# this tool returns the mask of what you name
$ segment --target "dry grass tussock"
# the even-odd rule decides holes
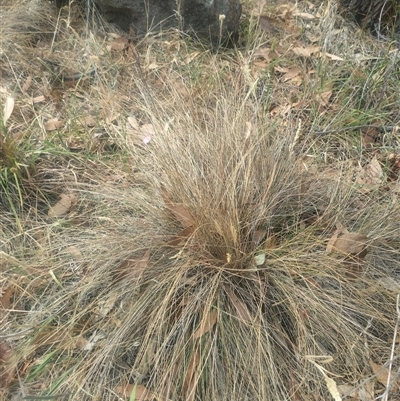
[[[72,91],[53,83],[54,76],[33,70],[32,89],[22,90],[15,111],[1,133],[14,144],[29,146],[23,155],[11,153],[19,166],[29,161],[36,175],[31,176],[23,169],[12,184],[1,175],[3,190],[0,251],[3,292],[1,316],[5,334],[0,340],[6,367],[1,371],[5,397],[16,400],[26,396],[65,395],[64,399],[111,400],[134,398],[165,400],[329,400],[335,389],[326,377],[355,388],[375,381],[371,361],[386,370],[390,355],[396,315],[396,296],[399,289],[395,277],[399,270],[399,195],[386,186],[366,191],[354,177],[365,156],[355,153],[354,139],[336,138],[317,139],[308,131],[322,125],[341,110],[344,124],[370,109],[368,101],[361,107],[329,66],[318,60],[302,61],[316,64],[338,84],[331,106],[320,107],[311,93],[327,91],[319,77],[301,86],[279,84],[268,74],[253,69],[254,53],[266,44],[263,35],[248,36],[252,48],[211,54],[176,36],[152,36],[119,53],[100,33],[110,28],[104,25],[81,43],[64,19],[47,17],[66,45],[66,54],[81,53],[83,43],[91,49],[86,61],[96,63],[97,75]],[[43,51],[27,43],[25,35],[18,36],[11,23],[4,28],[8,45],[2,48],[2,88],[25,72],[24,59]],[[366,256],[336,244],[336,252],[325,251],[333,238],[346,232],[362,234],[370,253]],[[301,105],[288,114],[270,113],[279,104],[295,96]],[[50,208],[62,193],[68,205],[62,213]],[[9,45],[13,36],[22,56],[11,59]],[[48,102],[31,104],[23,101],[42,92]],[[55,131],[45,124],[52,117],[64,123]],[[387,103],[380,110],[382,118],[391,114]],[[41,33],[39,39],[48,44],[54,39]],[[94,123],[80,123],[90,114]],[[59,52],[49,52],[54,57],[63,58]],[[355,76],[349,67],[347,80]],[[80,66],[70,58],[71,68]],[[23,128],[25,137],[15,135]]]

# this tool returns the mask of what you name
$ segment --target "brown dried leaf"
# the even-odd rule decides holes
[[[83,260],[83,256],[82,253],[79,248],[73,245],[69,246],[70,247],[65,248],[65,252],[72,257],[72,259],[76,260],[77,261],[81,261]]]
[[[374,156],[370,163],[365,167],[363,171],[361,171],[356,180],[357,183],[362,185],[362,189],[365,191],[369,191],[373,189],[379,188],[380,184],[381,184],[383,175],[383,171],[381,166],[376,156]]]
[[[273,108],[270,112],[272,116],[276,116],[278,115],[283,116],[285,115],[291,110],[292,106],[291,104],[287,104],[283,105],[279,105]]]
[[[88,346],[89,342],[87,339],[82,336],[76,336],[72,338],[64,338],[60,339],[60,342],[57,347],[58,349],[69,350],[74,350],[78,349],[82,350],[86,347]]]
[[[186,228],[181,231],[181,232],[174,236],[172,238],[168,243],[168,245],[173,246],[177,246],[182,243],[186,241],[194,232],[194,227],[193,225],[191,226]]]
[[[316,17],[313,15],[309,13],[303,12],[296,12],[292,14],[294,15],[292,16],[298,17],[304,20],[309,21],[314,20]]]
[[[8,368],[7,365],[11,356],[12,347],[6,342],[2,341],[0,344],[0,389],[5,389],[11,382],[14,376],[15,368]]]
[[[320,51],[320,47],[318,46],[310,46],[306,47],[296,47],[292,48],[293,53],[300,56],[305,57],[310,57],[315,53],[319,52]]]
[[[355,386],[346,384],[342,384],[337,386],[340,394],[343,396],[347,397],[350,396],[357,398],[358,394],[358,388]]]
[[[49,209],[48,214],[49,217],[59,217],[65,215],[76,201],[77,197],[73,194],[61,194],[60,199],[56,204]]]
[[[199,371],[200,357],[199,353],[196,349],[192,354],[184,380],[182,390],[185,395],[185,401],[193,401],[195,397],[195,387],[198,379]]]
[[[267,33],[272,33],[277,27],[281,27],[283,25],[282,24],[279,20],[269,17],[265,15],[261,15],[259,18],[259,22],[260,28],[266,32]]]
[[[215,311],[209,311],[208,313],[204,315],[199,328],[194,332],[193,337],[195,339],[202,337],[203,335],[211,330],[215,324],[217,320],[217,312]]]
[[[29,75],[26,79],[22,86],[22,88],[21,88],[23,92],[25,92],[31,87],[32,81],[33,79],[31,75]]]
[[[249,311],[245,303],[239,300],[234,293],[229,290],[227,290],[227,294],[231,302],[235,308],[239,317],[243,322],[247,323],[251,323],[252,319]]]
[[[337,230],[333,235],[328,244],[326,252],[336,251],[346,255],[347,256],[356,256],[359,258],[363,258],[366,256],[367,252],[368,237],[360,233],[356,232],[347,232],[347,230]]]
[[[92,116],[88,115],[84,118],[83,124],[87,126],[88,127],[94,127],[96,125],[96,121]]]
[[[52,131],[56,130],[60,128],[64,125],[64,121],[60,121],[56,118],[55,118],[48,120],[44,125],[45,131]]]
[[[332,96],[332,90],[327,90],[321,93],[322,94],[317,94],[316,98],[323,106],[327,106],[329,104],[331,96]]]
[[[297,77],[298,77],[301,72],[302,71],[298,68],[296,67],[288,70],[281,78],[282,81],[285,82],[290,81]]]
[[[324,52],[326,53],[323,53],[326,57],[333,61],[343,61],[345,60],[341,57],[328,53]]]
[[[269,249],[274,249],[276,246],[276,238],[274,234],[272,232],[267,238],[265,242],[264,249],[268,250]]]
[[[200,52],[193,52],[189,54],[186,58],[184,62],[187,65],[191,62],[200,54],[202,53]]]
[[[327,254],[328,253],[331,253],[334,249],[334,245],[340,233],[344,232],[348,233],[348,230],[344,228],[336,229],[332,236],[328,242],[326,249]]]
[[[123,385],[115,387],[114,391],[119,395],[123,397],[129,398],[134,390],[134,389],[136,385],[135,396],[135,400],[142,401],[150,401],[154,399],[159,399],[143,385],[137,385],[129,384],[127,385]]]
[[[256,230],[253,235],[252,242],[253,246],[257,247],[261,242],[264,238],[266,236],[267,232],[266,230]]]
[[[131,127],[135,130],[139,130],[140,127],[138,122],[135,116],[129,116],[127,119]]]
[[[113,278],[114,282],[119,282],[128,278],[140,279],[143,274],[144,270],[147,268],[150,255],[150,249],[148,249],[141,258],[137,259],[132,259],[128,258],[122,261],[120,265],[113,274]]]
[[[368,127],[366,128],[361,130],[362,140],[363,145],[368,148],[373,146],[379,136],[379,132],[378,128],[374,127]]]
[[[375,381],[371,380],[366,380],[368,381],[363,381],[363,383],[359,386],[358,391],[358,397],[355,401],[376,401],[375,392]]]
[[[40,95],[38,96],[33,98],[32,101],[34,104],[37,103],[38,103],[46,101],[46,97],[44,95]]]
[[[5,290],[3,294],[2,291],[0,291],[0,295],[2,293],[2,295],[0,297],[0,305],[2,309],[9,309],[11,304],[11,298],[13,291],[13,286],[11,285],[9,285]]]
[[[127,37],[120,36],[120,37],[114,39],[111,43],[111,49],[118,51],[122,51],[129,46],[129,41]]]
[[[369,363],[372,369],[372,370],[376,377],[377,381],[386,387],[388,383],[389,373],[389,369],[381,365],[379,365],[370,360]]]
[[[195,222],[192,216],[185,206],[181,204],[176,204],[171,201],[166,192],[167,191],[164,191],[163,198],[166,205],[169,210],[185,229],[189,227],[194,226]]]

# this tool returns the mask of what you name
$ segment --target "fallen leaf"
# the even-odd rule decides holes
[[[256,230],[253,235],[252,239],[252,243],[254,247],[257,247],[261,242],[264,238],[266,236],[267,232],[266,230]]]
[[[389,373],[389,369],[383,366],[377,364],[370,360],[369,363],[375,376],[376,376],[377,381],[386,387],[388,383]]]
[[[318,46],[311,46],[307,47],[296,47],[292,48],[293,53],[300,56],[306,57],[310,57],[315,53],[319,52],[320,51],[320,47]]]
[[[14,376],[15,368],[8,368],[7,366],[7,362],[8,362],[11,355],[12,348],[9,344],[3,341],[1,342],[0,343],[0,389],[4,389],[9,385],[12,380],[13,376]]]
[[[256,266],[260,266],[264,264],[266,256],[266,254],[265,253],[261,253],[254,256],[254,261],[256,265]]]
[[[345,60],[341,57],[328,53],[324,52],[326,53],[323,53],[326,57],[333,61],[343,61]]]
[[[292,14],[294,15],[292,16],[298,17],[304,20],[310,21],[315,19],[316,17],[313,15],[309,13],[303,12],[296,12]]]
[[[382,182],[383,172],[382,168],[376,156],[374,156],[370,163],[361,171],[356,179],[356,182],[361,185],[362,190],[366,192],[378,188]]]
[[[269,17],[265,15],[261,15],[259,18],[259,22],[260,28],[266,32],[267,33],[272,33],[276,27],[280,27],[283,25],[282,24],[279,20]]]
[[[74,245],[67,247],[65,250],[66,253],[70,255],[73,259],[77,261],[81,261],[83,260],[83,256],[80,250],[75,246]]]
[[[366,128],[361,130],[362,140],[363,145],[367,148],[369,148],[373,147],[376,141],[379,136],[379,132],[378,128],[374,127],[368,127]]]
[[[341,398],[340,392],[337,385],[335,381],[327,375],[326,370],[326,369],[321,366],[314,361],[310,360],[317,368],[322,374],[325,380],[328,390],[335,401],[342,401],[342,396]]]
[[[41,95],[36,97],[35,97],[32,99],[33,103],[37,103],[44,102],[46,100],[45,96]]]
[[[296,67],[291,69],[282,76],[281,79],[284,82],[290,81],[294,79],[296,77],[301,73],[301,70],[298,68]]]
[[[254,54],[254,56],[262,58],[266,61],[266,65],[272,61],[275,57],[276,59],[277,54],[276,52],[271,50],[271,48],[265,47],[260,47]]]
[[[200,357],[198,350],[194,350],[189,363],[188,368],[186,372],[183,384],[182,389],[183,394],[185,394],[185,401],[193,401],[195,397],[195,393],[196,393],[195,389],[198,378],[199,371]]]
[[[245,303],[238,299],[238,298],[234,293],[229,290],[227,290],[227,294],[232,304],[235,308],[239,317],[243,322],[247,323],[251,323],[252,319],[249,311]]]
[[[135,130],[139,130],[140,127],[138,122],[135,116],[129,116],[127,119],[131,127]]]
[[[135,392],[135,396],[134,400],[141,401],[150,401],[157,398],[152,392],[148,390],[145,386],[141,385],[128,384],[126,385],[118,386],[114,389],[117,394],[123,397],[129,398],[133,392],[134,390]]]
[[[110,44],[111,49],[118,51],[122,51],[129,46],[129,41],[127,37],[120,36],[120,37],[114,39]]]
[[[332,237],[329,241],[326,250],[329,253],[335,251],[339,252],[347,256],[355,256],[359,258],[363,258],[366,256],[367,252],[368,237],[360,233],[356,232],[348,232],[346,229],[336,230]]]
[[[186,57],[185,62],[186,66],[188,64],[196,58],[200,53],[201,52],[194,52],[190,54]]]
[[[375,392],[375,381],[371,380],[367,380],[362,383],[358,388],[358,397],[356,401],[376,401]]]
[[[272,232],[267,238],[264,245],[264,249],[268,250],[269,249],[274,249],[276,246],[276,238],[274,234]]]
[[[193,225],[191,226],[186,228],[181,231],[181,232],[174,236],[172,238],[168,243],[168,245],[173,246],[177,246],[182,243],[186,241],[194,232],[194,227]]]
[[[157,63],[153,62],[151,63],[145,67],[146,72],[147,71],[150,70],[154,70],[159,68],[159,65]]]
[[[30,74],[26,79],[22,86],[22,88],[21,88],[23,92],[26,92],[30,87],[32,83],[33,78],[32,77]]]
[[[15,101],[14,97],[12,96],[8,96],[6,99],[4,107],[3,118],[3,124],[6,125],[7,121],[11,115],[14,109]]]
[[[5,289],[6,290],[2,293],[2,290],[0,288],[0,294],[3,293],[2,294],[0,297],[0,305],[2,309],[9,309],[11,304],[11,296],[13,292],[13,287],[14,286],[10,285]]]
[[[96,120],[91,116],[89,115],[84,118],[84,125],[86,125],[88,127],[94,127],[96,124]]]
[[[120,265],[113,273],[113,279],[115,282],[119,282],[123,280],[129,279],[133,279],[137,280],[141,278],[145,269],[147,268],[150,255],[150,249],[148,249],[141,258],[128,258],[122,261]]]
[[[153,135],[157,132],[156,131],[154,127],[153,124],[144,124],[140,126],[140,132],[145,136],[155,136]]]
[[[76,196],[73,194],[61,194],[60,199],[54,206],[50,207],[49,211],[48,212],[48,217],[59,217],[65,215],[69,210],[73,204],[76,200]]]
[[[291,110],[292,106],[291,104],[288,104],[284,105],[280,105],[273,108],[270,112],[272,116],[276,116],[278,115],[283,116],[285,115]]]
[[[194,332],[193,336],[194,340],[201,337],[212,329],[215,324],[217,320],[217,312],[215,311],[210,311],[204,315],[199,328]]]
[[[186,228],[193,226],[195,222],[192,216],[185,206],[181,204],[176,204],[171,201],[166,192],[167,191],[164,191],[163,196],[163,198],[168,210],[170,211],[183,227]]]
[[[60,121],[56,118],[55,118],[48,120],[44,125],[45,131],[52,131],[56,130],[60,128],[64,125],[64,121]]]
[[[278,72],[283,73],[283,74],[288,72],[291,69],[289,68],[278,65],[276,65],[275,67],[274,65],[274,70]]]
[[[337,386],[338,388],[338,390],[341,395],[342,396],[346,396],[344,397],[351,396],[357,398],[358,392],[358,390],[356,386],[346,384],[342,384]]]
[[[69,350],[69,351],[78,349],[82,350],[86,348],[89,343],[87,339],[82,336],[76,336],[72,338],[63,338],[58,345],[57,348],[65,350]]]
[[[316,98],[323,106],[327,106],[329,104],[331,96],[332,96],[332,90],[327,90],[327,91],[320,93],[322,94],[317,94]]]

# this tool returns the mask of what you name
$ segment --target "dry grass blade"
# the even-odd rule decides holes
[[[198,380],[200,361],[200,356],[198,350],[195,350],[191,356],[187,371],[184,380],[182,390],[186,400],[194,400],[196,396],[196,384]]]
[[[193,339],[197,339],[203,336],[203,335],[211,330],[217,321],[217,312],[215,311],[210,311],[206,313],[204,313],[200,326],[193,334]]]

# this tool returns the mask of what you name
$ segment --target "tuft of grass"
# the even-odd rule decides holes
[[[377,115],[388,120],[395,118],[397,96],[386,97],[394,86],[394,59],[389,54],[378,63],[352,58],[354,53],[381,55],[382,48],[336,18],[333,6],[321,5],[319,21],[295,21],[302,29],[286,36],[283,27],[273,39],[256,30],[255,20],[249,21],[242,48],[210,52],[173,32],[149,36],[134,44],[124,40],[109,25],[95,26],[90,34],[80,18],[68,20],[47,7],[50,34],[44,35],[45,22],[32,34],[19,36],[13,25],[6,25],[8,45],[15,36],[19,57],[6,48],[8,59],[0,66],[3,72],[11,65],[23,75],[5,73],[7,89],[26,78],[26,59],[43,51],[27,39],[39,36],[54,63],[85,71],[89,61],[96,64],[96,74],[68,88],[54,80],[53,71],[43,71],[34,63],[31,88],[19,92],[18,113],[13,114],[7,135],[14,135],[19,124],[30,131],[10,153],[13,160],[20,160],[20,151],[30,144],[28,154],[38,155],[35,182],[48,199],[34,198],[23,216],[23,230],[16,230],[11,212],[0,223],[1,286],[12,295],[0,299],[11,357],[7,359],[6,397],[57,397],[87,400],[154,399],[185,400],[302,400],[330,399],[332,389],[325,377],[334,379],[337,385],[373,381],[370,361],[383,366],[390,356],[398,288],[395,279],[399,263],[399,215],[398,192],[385,181],[368,191],[357,182],[357,174],[371,159],[354,131],[317,136],[313,131],[372,122]],[[369,251],[365,258],[340,252],[326,252],[332,238],[344,229],[365,235]],[[345,58],[340,64],[318,56],[307,58],[291,54],[292,40],[306,48],[318,33],[322,50]],[[282,72],[298,67],[300,82],[282,79]],[[47,212],[62,199],[71,201],[61,215]],[[263,68],[258,64],[268,47],[276,53]],[[10,16],[25,15],[21,3],[18,9],[10,8]],[[45,124],[55,118],[62,123],[54,131]],[[28,103],[44,91],[47,102]],[[340,43],[336,39],[335,22],[343,29]],[[308,2],[299,2],[303,12],[313,12]],[[320,99],[327,91],[333,92],[326,102]],[[373,102],[377,93],[385,101]],[[67,7],[59,12],[72,15]]]

